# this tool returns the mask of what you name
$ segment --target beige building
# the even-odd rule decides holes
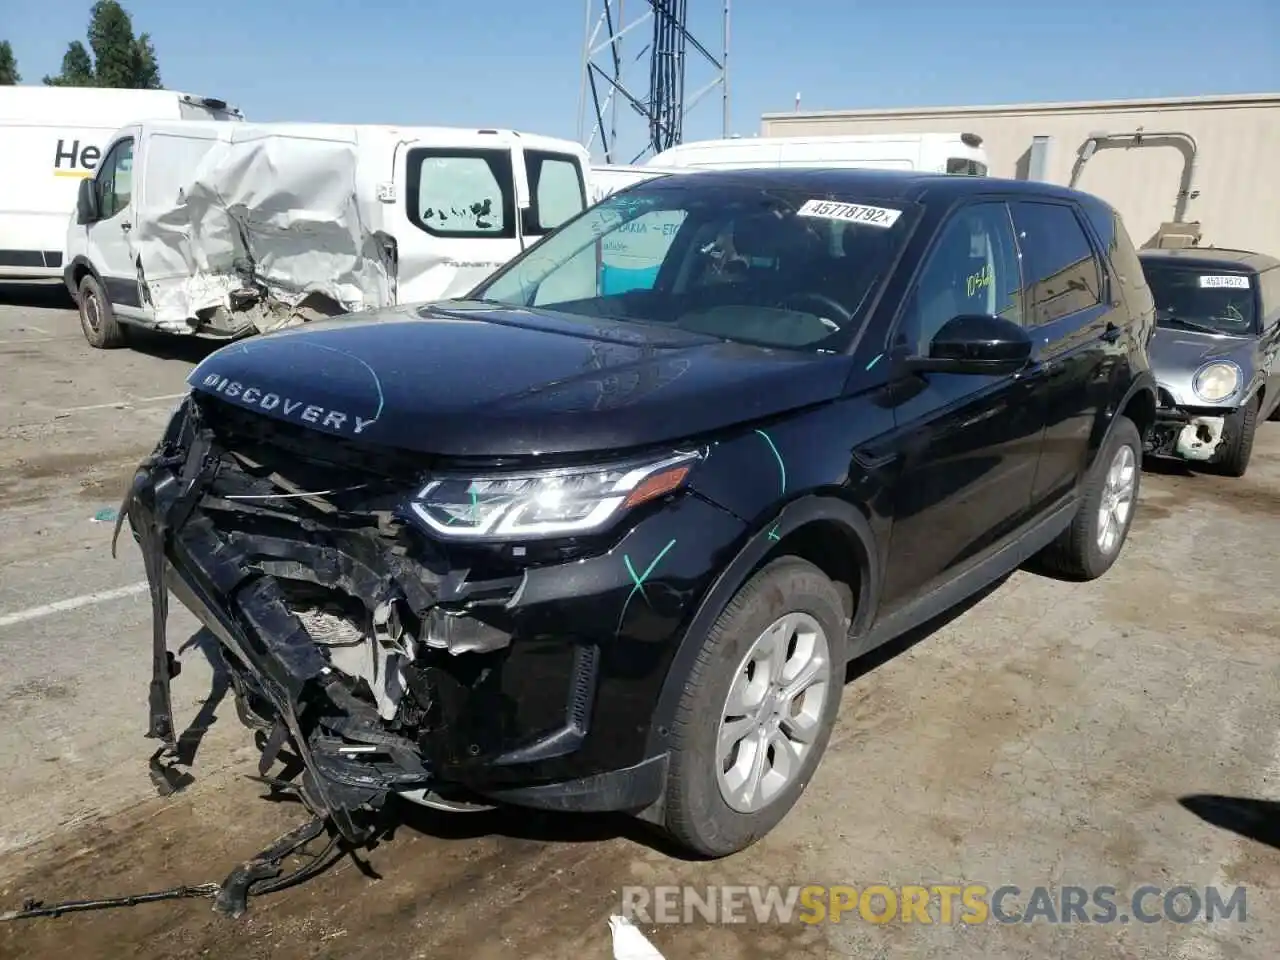
[[[1280,255],[1280,97],[1279,93],[1167,99],[1032,104],[973,107],[778,113],[764,115],[762,133],[765,137],[884,133],[967,132],[979,135],[990,157],[990,175],[1071,184],[1106,199],[1120,210],[1137,245],[1150,243],[1163,223],[1182,220],[1200,223],[1201,245],[1232,246]]]

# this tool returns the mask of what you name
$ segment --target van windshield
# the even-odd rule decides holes
[[[1148,260],[1143,263],[1143,271],[1153,296],[1157,313],[1157,326],[1225,335],[1241,336],[1256,333],[1256,299],[1250,275],[1177,264],[1156,263]]]
[[[818,196],[746,185],[700,185],[695,178],[671,177],[647,182],[605,199],[526,252],[470,293],[467,298],[573,315],[666,326],[675,330],[761,346],[837,352],[849,343],[919,211],[915,206],[854,196]]]

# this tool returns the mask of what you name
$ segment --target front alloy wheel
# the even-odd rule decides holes
[[[750,814],[765,807],[797,779],[820,726],[831,687],[831,663],[827,636],[821,624],[809,613],[792,612],[777,619],[758,636],[740,664],[723,708],[717,740],[716,772],[722,797],[728,806],[739,813]]]
[[[724,608],[703,640],[692,666],[675,668],[685,670],[682,695],[668,736],[669,768],[663,811],[665,830],[685,848],[704,856],[721,857],[745,848],[768,833],[793,807],[811,779],[829,740],[840,702],[844,675],[848,615],[839,589],[817,566],[799,557],[785,555],[768,563],[746,582]]]

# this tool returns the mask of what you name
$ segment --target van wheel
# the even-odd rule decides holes
[[[127,341],[126,331],[115,318],[111,303],[97,279],[91,275],[85,275],[78,288],[78,301],[80,321],[85,338],[92,347],[103,349],[122,347]]]
[[[1259,396],[1254,395],[1245,406],[1227,417],[1225,421],[1225,430],[1226,436],[1219,454],[1214,464],[1218,471],[1227,476],[1238,478],[1245,475],[1252,454],[1260,404]]]
[[[1138,428],[1128,417],[1118,414],[1085,479],[1079,510],[1071,525],[1036,558],[1047,571],[1072,580],[1083,581],[1095,579],[1107,572],[1119,556],[1131,526],[1140,491],[1143,443]]]
[[[733,597],[710,630],[687,679],[672,727],[664,826],[679,844],[702,856],[721,857],[746,848],[768,833],[792,808],[808,784],[826,748],[838,712],[845,674],[846,620],[840,594],[832,581],[810,562],[790,555],[773,561],[756,573]]]

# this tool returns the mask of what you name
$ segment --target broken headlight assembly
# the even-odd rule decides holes
[[[1210,403],[1219,403],[1230,397],[1238,390],[1243,379],[1241,370],[1236,364],[1228,361],[1213,361],[1202,365],[1193,378],[1193,390],[1200,399]]]
[[[592,466],[482,475],[442,475],[434,477],[419,493],[411,504],[414,514],[440,537],[471,540],[504,540],[592,534],[606,528],[631,509],[682,488],[698,454],[680,453],[655,460],[631,461],[609,466]]]

